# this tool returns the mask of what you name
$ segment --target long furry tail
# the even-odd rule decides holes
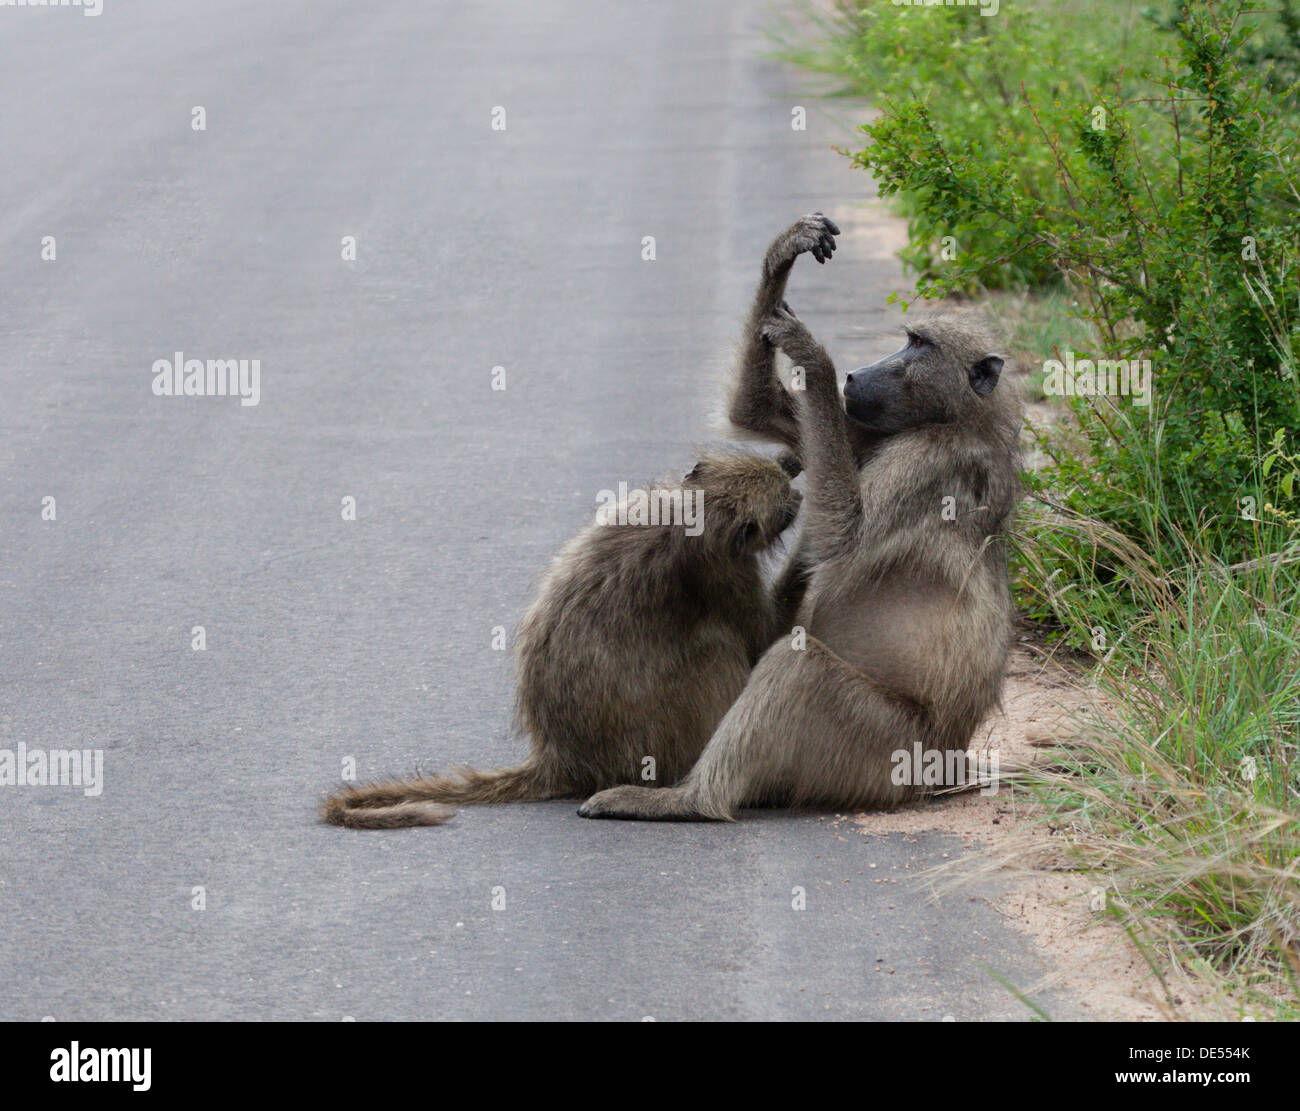
[[[529,762],[515,768],[484,772],[469,768],[457,768],[452,775],[424,777],[345,788],[327,797],[321,805],[320,814],[326,823],[355,828],[382,829],[443,824],[455,815],[455,804],[489,804],[547,799],[557,794],[547,774],[536,764]]]

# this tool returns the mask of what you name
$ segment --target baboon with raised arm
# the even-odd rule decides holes
[[[326,822],[361,829],[440,824],[452,816],[454,804],[495,803],[582,796],[615,784],[652,776],[655,783],[675,783],[692,767],[722,717],[743,688],[752,666],[777,634],[774,611],[759,574],[759,554],[773,544],[798,513],[799,496],[789,483],[798,468],[788,455],[779,463],[758,455],[705,456],[682,481],[631,492],[661,506],[653,524],[637,523],[635,515],[589,525],[560,552],[543,576],[515,639],[517,725],[531,739],[531,753],[521,766],[487,773],[464,768],[449,776],[422,777],[343,789],[325,799],[320,813]]]
[[[650,791],[627,785],[597,793],[578,811],[586,817],[661,820],[728,820],[746,806],[888,807],[922,791],[916,784],[895,782],[894,752],[964,753],[979,722],[998,703],[1010,640],[1010,606],[1002,531],[1019,495],[1018,408],[1010,389],[998,387],[1002,361],[979,326],[961,317],[936,318],[911,326],[903,349],[848,376],[842,403],[833,363],[779,296],[758,327],[758,339],[778,348],[804,369],[806,389],[794,405],[797,435],[790,435],[787,404],[748,362],[741,367],[755,393],[747,403],[743,385],[731,412],[801,452],[806,478],[804,525],[793,574],[797,629],[769,647],[686,779],[672,788]],[[773,295],[766,265],[759,298]]]

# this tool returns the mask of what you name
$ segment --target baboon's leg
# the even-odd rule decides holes
[[[692,772],[676,787],[654,789],[626,786],[603,791],[590,798],[578,812],[585,817],[654,820],[731,820],[738,807],[758,805],[888,806],[909,797],[915,789],[891,782],[892,752],[911,751],[912,742],[925,738],[927,715],[917,703],[893,693],[847,664],[811,636],[805,649],[795,649],[785,637],[770,648],[753,672],[747,686],[718,727]]]
[[[787,282],[795,260],[800,253],[811,252],[820,263],[831,257],[839,230],[833,222],[819,213],[802,218],[775,239],[765,255],[759,285],[745,326],[738,379],[733,391],[729,414],[732,423],[750,432],[777,440],[797,452],[799,448],[799,433],[795,402],[776,374],[775,346],[762,335],[763,324],[782,305]]]

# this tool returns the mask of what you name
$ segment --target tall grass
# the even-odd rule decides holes
[[[1093,678],[1106,706],[1079,740],[1063,748],[1051,770],[1032,774],[1029,783],[1055,824],[1063,825],[1078,863],[1101,880],[1117,912],[1143,937],[1172,943],[1175,955],[1217,971],[1235,987],[1258,991],[1291,1018],[1300,1004],[1300,553],[1293,524],[1278,516],[1242,524],[1252,530],[1256,556],[1231,566],[1218,559],[1206,537],[1212,523],[1162,503],[1154,483],[1146,537],[1140,540],[1045,503],[1032,512],[1019,554],[1024,568],[1045,571],[1052,547],[1090,557],[1111,582],[1123,580],[1129,601],[1100,617],[1094,593],[1073,583],[1051,596],[1057,620],[1091,643],[1098,658]]]

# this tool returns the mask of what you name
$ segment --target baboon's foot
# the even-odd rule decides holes
[[[686,791],[673,788],[647,788],[635,786],[621,786],[599,792],[587,800],[578,810],[579,815],[586,818],[601,818],[655,821],[697,821],[720,820],[701,812],[695,807]]]

